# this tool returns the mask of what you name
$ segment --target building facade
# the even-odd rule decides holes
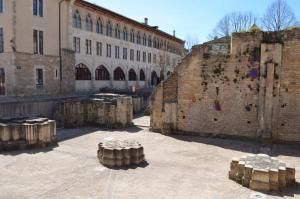
[[[0,0],[0,94],[4,96],[49,95],[61,93],[70,93],[86,91],[97,91],[102,88],[121,90],[144,89],[151,88],[173,71],[174,66],[181,60],[184,45],[183,41],[160,30],[156,27],[150,26],[147,19],[141,23],[99,6],[82,0]]]

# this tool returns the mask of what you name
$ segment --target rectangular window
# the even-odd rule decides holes
[[[3,28],[0,28],[0,53],[3,53],[4,51],[4,39]]]
[[[107,46],[106,51],[106,55],[107,57],[111,57],[111,46],[112,45],[108,44],[107,44],[106,48]]]
[[[38,12],[38,5],[36,4],[38,4],[37,1],[38,0],[33,0],[33,15],[37,16]]]
[[[33,0],[33,15],[43,17],[43,0]]]
[[[80,53],[80,38],[76,37],[74,37],[73,40],[73,47],[75,52]]]
[[[43,88],[43,82],[44,84],[43,79],[43,69],[39,68],[37,68],[36,71],[36,88]]]
[[[97,48],[96,46],[97,50],[97,54],[98,56],[102,56],[102,43],[101,42],[97,42]]]
[[[42,17],[43,17],[43,0],[39,0],[39,11],[38,9],[39,13],[39,16]]]
[[[39,31],[39,54],[43,55],[43,31]]]
[[[3,0],[0,0],[0,13],[3,13]]]
[[[156,54],[153,54],[153,63],[156,64]]]
[[[87,54],[91,55],[92,53],[92,49],[91,44],[92,46],[91,41],[91,40],[86,39],[86,54]]]
[[[137,61],[140,61],[140,51],[137,51]]]
[[[123,48],[123,59],[126,60],[127,60],[127,48]]]
[[[44,38],[43,31],[33,30],[33,52],[34,54],[38,54],[43,55],[43,42]]]
[[[130,51],[130,60],[133,61],[134,59],[134,50],[132,48]]]
[[[120,53],[119,50],[120,52],[119,48],[120,50],[119,46],[115,46],[115,58],[118,59],[121,57],[119,55]]]
[[[4,68],[0,68],[0,95],[5,95],[5,72]]]
[[[148,63],[151,63],[152,59],[152,57],[151,53],[148,53]]]
[[[146,62],[146,52],[143,52],[143,62]]]

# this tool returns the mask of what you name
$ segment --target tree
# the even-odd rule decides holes
[[[185,43],[186,47],[186,49],[190,52],[193,46],[199,44],[199,42],[197,38],[195,37],[187,36]]]
[[[224,16],[218,23],[214,29],[212,34],[208,35],[210,39],[218,38],[226,36],[230,36],[233,32],[237,32],[246,31],[250,29],[252,25],[256,23],[257,19],[251,12],[242,13],[240,12],[233,12]]]
[[[277,31],[282,30],[288,27],[297,25],[296,22],[297,24],[296,18],[294,13],[285,0],[277,0],[271,4],[267,9],[262,19],[262,24],[265,29],[269,31]]]

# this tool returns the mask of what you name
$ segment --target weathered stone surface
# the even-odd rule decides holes
[[[69,128],[73,128],[85,126],[90,125],[99,127],[116,128],[120,127],[124,127],[132,125],[133,113],[132,97],[123,95],[111,94],[97,94],[92,96],[88,99],[81,99],[65,101],[58,105],[57,109],[60,114],[56,114],[63,118],[56,118],[63,122],[64,127]]]
[[[98,148],[97,155],[99,162],[105,166],[110,167],[119,167],[126,166],[137,165],[145,161],[144,150],[142,146],[137,141],[119,140],[111,139],[106,141],[99,143]]]
[[[234,158],[230,164],[229,178],[243,185],[244,186],[254,190],[261,191],[276,191],[280,189],[283,189],[287,187],[295,184],[295,168],[288,166],[287,168],[285,163],[281,162],[277,159],[264,154],[259,154],[257,155],[251,155],[245,156],[239,159]]]
[[[299,100],[300,92],[300,71],[299,67],[300,59],[300,28],[280,32],[234,33],[229,41],[223,41],[231,47],[226,54],[211,53],[210,44],[194,46],[192,50],[175,69],[174,73],[170,76],[155,89],[151,98],[151,129],[156,132],[163,132],[165,123],[172,123],[172,133],[208,135],[227,137],[238,137],[270,139],[276,141],[287,141],[300,142],[300,104]],[[275,38],[276,34],[283,36],[279,39],[269,40],[269,38]],[[218,39],[216,45],[219,45]]]
[[[46,118],[37,118],[33,119],[21,118],[2,118],[0,122],[0,151],[3,150],[24,149],[28,147],[35,146],[45,146],[50,145],[56,143],[56,124],[54,120],[49,120]]]

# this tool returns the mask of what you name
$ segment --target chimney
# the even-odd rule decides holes
[[[147,25],[148,25],[148,18],[144,18],[144,24]]]
[[[173,36],[176,37],[176,32],[177,31],[173,30]]]

